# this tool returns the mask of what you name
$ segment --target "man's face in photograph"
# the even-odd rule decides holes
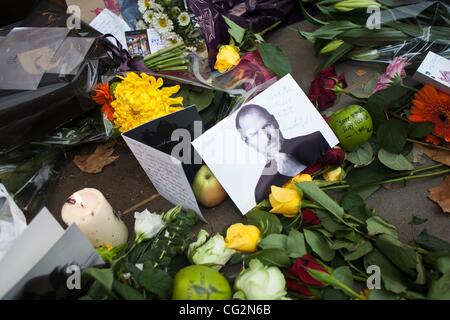
[[[264,110],[254,109],[249,109],[249,110],[238,115],[238,129],[241,135],[242,140],[257,151],[265,156],[270,160],[275,158],[276,154],[278,154],[281,148],[281,140],[278,123],[276,121],[273,116]]]

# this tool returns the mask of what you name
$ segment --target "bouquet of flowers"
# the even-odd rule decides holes
[[[184,2],[180,0],[169,1],[165,0],[138,0],[138,6],[139,10],[142,14],[142,18],[136,23],[136,29],[144,29],[153,28],[161,35],[166,47],[170,47],[180,44],[185,44],[189,51],[204,54],[206,53],[206,47],[199,30],[195,25],[195,22],[189,13],[185,9]]]

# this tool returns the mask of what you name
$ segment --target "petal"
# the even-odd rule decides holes
[[[271,191],[274,199],[279,202],[281,203],[286,202],[293,200],[299,200],[299,194],[295,191],[290,189],[282,188],[275,186],[271,186]]]

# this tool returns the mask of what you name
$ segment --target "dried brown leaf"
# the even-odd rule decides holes
[[[360,77],[364,76],[367,72],[366,70],[360,68],[356,70],[355,73],[356,75]]]
[[[437,203],[442,209],[444,213],[450,213],[450,176],[446,176],[444,180],[439,186],[432,188],[428,190],[429,192],[428,197],[433,201]]]
[[[431,159],[437,162],[450,166],[450,151],[448,151],[440,149],[436,149],[425,147],[423,147],[424,153]]]
[[[114,150],[114,144],[108,143],[106,144],[98,145],[93,153],[88,155],[76,155],[73,160],[74,163],[82,172],[94,174],[102,172],[103,168],[108,165],[115,161],[120,156],[113,156]]]

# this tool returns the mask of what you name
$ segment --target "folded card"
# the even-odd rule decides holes
[[[430,84],[442,91],[450,95],[450,60],[449,60],[430,51],[425,58],[414,75],[413,79],[418,81],[424,84]]]
[[[336,136],[302,90],[291,76],[287,75],[242,106],[226,118],[191,143],[244,215],[269,195],[272,185],[281,186],[291,178],[319,159],[324,152],[338,143]]]
[[[166,199],[176,205],[180,205],[184,208],[194,210],[202,220],[205,220],[202,215],[191,186],[195,173],[201,164],[201,160],[195,152],[191,145],[191,139],[202,133],[202,126],[200,117],[195,107],[190,107],[146,123],[122,134],[125,141],[144,170],[158,192]]]

